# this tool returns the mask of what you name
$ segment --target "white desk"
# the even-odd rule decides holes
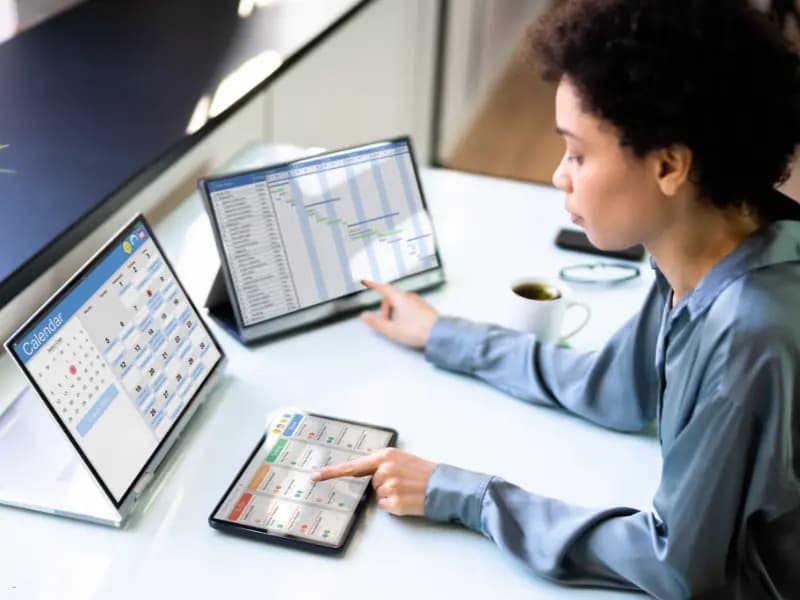
[[[354,318],[247,350],[211,323],[231,361],[228,373],[211,402],[200,411],[145,506],[122,531],[0,506],[0,598],[307,598],[387,599],[460,597],[479,598],[596,598],[631,597],[611,592],[563,588],[537,578],[481,536],[461,528],[393,517],[369,506],[343,557],[325,557],[222,534],[207,526],[208,515],[262,432],[265,414],[272,408],[292,404],[332,415],[392,426],[400,432],[399,445],[424,457],[503,476],[529,489],[590,506],[625,504],[648,509],[659,479],[660,458],[656,439],[607,432],[555,410],[529,406],[474,380],[431,367],[419,353],[390,344]],[[561,266],[585,260],[583,256],[557,250],[552,243],[557,227],[567,224],[560,192],[544,187],[441,170],[423,170],[423,181],[450,282],[426,297],[442,312],[486,320],[499,319],[503,293],[509,280],[518,273],[555,275]],[[193,299],[200,305],[218,262],[208,223],[198,195],[193,194],[155,229]],[[580,298],[591,302],[594,313],[589,325],[573,339],[575,345],[597,347],[637,309],[652,280],[652,271],[643,263],[641,279],[615,289],[576,289]],[[253,148],[239,157],[237,167],[287,156],[289,147]]]

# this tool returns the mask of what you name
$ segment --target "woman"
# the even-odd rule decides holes
[[[318,472],[317,479],[372,474],[380,506],[393,513],[461,523],[485,535],[545,577],[568,584],[640,589],[657,597],[800,598],[800,315],[800,207],[776,191],[800,138],[800,62],[769,22],[737,0],[578,0],[562,6],[535,31],[534,46],[546,78],[557,83],[556,124],[567,150],[552,179],[566,194],[566,209],[597,246],[611,250],[642,242],[652,255],[657,279],[642,308],[599,352],[585,353],[544,344],[523,333],[439,315],[423,299],[386,285],[367,282],[384,297],[379,314],[365,313],[366,323],[392,340],[424,350],[426,358],[438,366],[475,375],[527,401],[560,407],[613,430],[637,431],[656,421],[663,459],[662,480],[650,512],[621,507],[592,511],[521,490],[502,479],[430,462],[396,449]]]

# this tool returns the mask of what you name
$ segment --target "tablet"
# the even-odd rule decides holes
[[[144,218],[137,214],[7,340],[5,347],[43,401],[108,499],[124,518],[129,513],[143,489],[209,391],[225,363],[225,354],[197,311]]]
[[[395,283],[400,289],[417,291],[443,283],[444,274],[409,139],[405,137],[322,154],[264,168],[199,180],[199,186],[211,223],[220,256],[225,293],[235,320],[235,334],[244,342],[260,339],[375,304],[379,297],[361,283],[361,279]],[[216,317],[211,298],[208,306]]]
[[[352,530],[354,523],[368,496],[371,477],[351,478],[346,477],[320,482],[311,481],[312,469],[346,462],[396,444],[397,433],[392,429],[288,409],[271,417],[266,434],[261,438],[209,518],[210,526],[229,532],[272,542],[324,552],[337,552],[343,548]]]

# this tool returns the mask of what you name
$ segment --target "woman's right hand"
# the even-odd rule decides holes
[[[417,294],[402,291],[391,285],[365,280],[361,280],[365,286],[377,292],[383,298],[379,313],[367,311],[362,313],[362,319],[373,329],[394,341],[418,349],[423,349],[427,343],[431,331],[438,317],[438,312]]]

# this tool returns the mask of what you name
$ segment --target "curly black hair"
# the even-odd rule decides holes
[[[546,81],[557,82],[564,76],[576,87],[584,109],[615,126],[623,146],[630,147],[638,157],[651,150],[681,144],[693,151],[693,179],[704,198],[721,208],[746,204],[765,217],[772,211],[764,203],[769,191],[787,178],[789,165],[800,139],[800,57],[782,36],[776,24],[743,0],[571,0],[544,17],[531,31],[531,49]]]

